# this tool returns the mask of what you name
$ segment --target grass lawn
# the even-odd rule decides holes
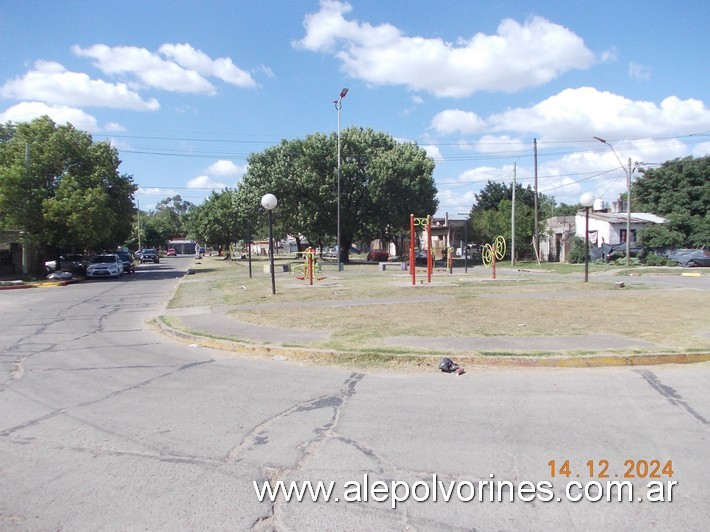
[[[377,264],[358,263],[348,264],[341,273],[334,262],[322,262],[323,270],[313,285],[280,271],[279,265],[300,263],[292,258],[277,258],[276,295],[271,295],[271,280],[266,259],[253,260],[251,279],[246,261],[227,262],[218,257],[205,257],[193,266],[197,273],[183,279],[170,305],[172,309],[193,306],[227,307],[243,306],[226,312],[236,320],[256,325],[300,329],[320,329],[333,331],[330,340],[309,347],[359,352],[402,353],[403,349],[384,346],[383,338],[397,336],[431,337],[450,336],[552,336],[585,335],[603,332],[628,336],[663,346],[664,351],[687,352],[710,349],[710,337],[697,336],[699,332],[710,332],[706,311],[710,302],[706,291],[648,286],[620,288],[608,276],[595,281],[594,274],[598,272],[628,274],[626,267],[591,264],[589,283],[583,283],[583,265],[519,263],[512,269],[509,262],[500,263],[494,281],[490,269],[477,265],[455,269],[452,275],[442,269],[434,273],[431,284],[426,283],[426,273],[418,270],[415,287],[408,272],[380,271]],[[633,275],[680,274],[684,269],[632,267]],[[431,354],[429,349],[413,349],[414,353]],[[638,348],[636,352],[658,351],[658,348]]]

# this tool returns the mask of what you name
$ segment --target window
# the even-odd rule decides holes
[[[627,233],[626,229],[620,229],[619,233],[620,235],[620,242],[625,244],[626,240],[626,233]],[[636,230],[632,228],[629,242],[635,242],[636,240]]]

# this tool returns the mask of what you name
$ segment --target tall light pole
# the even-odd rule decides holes
[[[628,169],[621,161],[617,153],[612,145],[604,139],[595,136],[593,138],[609,146],[626,175],[627,181],[627,212],[626,235],[626,265],[630,267],[630,230],[631,208],[631,159],[628,160]]]
[[[467,228],[470,219],[468,213],[456,213],[459,215],[463,215],[467,216],[464,226],[464,244],[462,247],[462,251],[464,255],[464,259],[465,273],[467,273],[467,257],[468,253],[467,240]]]
[[[584,283],[588,282],[589,256],[589,208],[593,205],[594,201],[594,195],[588,192],[583,194],[580,198],[580,203],[585,209],[585,264]]]
[[[341,162],[340,139],[340,111],[342,107],[342,101],[348,92],[348,88],[343,88],[337,100],[334,100],[335,107],[337,111],[337,244],[336,242],[337,251],[338,271],[342,271],[341,254],[341,186],[340,181]]]
[[[269,237],[269,246],[270,264],[272,288],[272,294],[276,294],[275,287],[274,255],[273,234],[272,215],[272,211],[277,205],[277,198],[272,194],[268,193],[263,196],[261,200],[261,204],[268,211]]]

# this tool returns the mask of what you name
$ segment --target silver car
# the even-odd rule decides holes
[[[87,268],[87,277],[93,278],[108,277],[118,278],[123,275],[124,267],[123,263],[119,256],[115,254],[101,254],[93,257],[90,262]]]

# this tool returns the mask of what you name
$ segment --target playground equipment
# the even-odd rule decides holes
[[[316,256],[316,248],[308,248],[303,252],[304,262],[303,264],[294,266],[291,272],[300,280],[308,279],[310,285],[313,285],[313,281],[325,279],[325,277],[316,277],[315,273],[322,273],[321,265],[317,263]]]
[[[503,236],[498,235],[492,244],[488,243],[484,245],[481,254],[483,264],[487,267],[492,267],[492,278],[496,280],[496,260],[501,260],[504,258],[506,250],[506,242]]]
[[[431,284],[431,277],[433,266],[433,258],[431,254],[432,243],[431,234],[431,217],[430,215],[425,218],[415,218],[414,214],[410,214],[410,241],[409,266],[411,274],[412,285],[416,285],[416,271],[415,248],[415,242],[416,238],[415,227],[426,227],[428,240],[427,251],[427,282]]]

